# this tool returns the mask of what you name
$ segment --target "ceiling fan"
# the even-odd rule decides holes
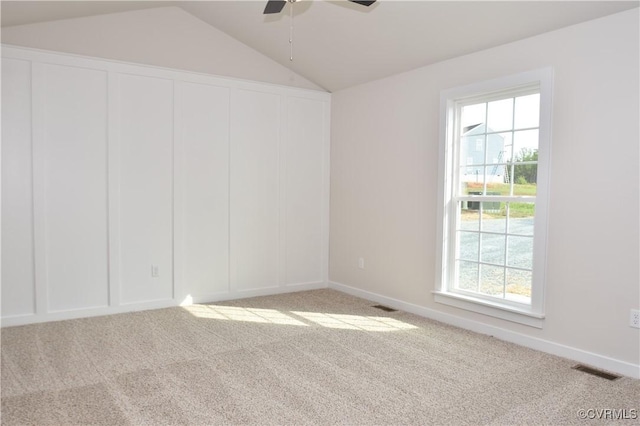
[[[284,7],[287,2],[288,1],[292,3],[296,2],[298,0],[268,0],[268,1],[263,13],[266,14],[273,14],[280,13]],[[348,0],[348,1],[362,5],[367,7],[372,5],[377,0]]]

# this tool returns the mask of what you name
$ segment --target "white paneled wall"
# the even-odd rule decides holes
[[[3,47],[2,76],[2,325],[11,325],[265,294],[327,286],[329,94],[31,50]]]
[[[35,311],[35,287],[33,241],[33,202],[31,120],[31,61],[2,58],[2,65],[2,284],[2,316],[34,315]]]
[[[233,287],[239,290],[252,290],[276,287],[279,285],[278,245],[279,219],[279,161],[280,97],[272,93],[241,89],[237,91],[232,103],[231,130],[232,134],[231,159],[231,238],[230,242],[231,252],[231,282]]]
[[[33,142],[35,163],[34,188],[39,196],[34,201],[36,230],[37,276],[47,296],[47,311],[57,311],[108,306],[107,149],[107,72],[75,67],[33,63],[34,137]]]
[[[180,263],[184,266],[182,270],[182,279],[187,285],[183,297],[189,296],[194,300],[210,300],[230,292],[229,279],[229,112],[230,88],[194,83],[181,83],[177,88],[177,98],[180,103],[179,109],[181,152],[177,152],[176,157],[179,163],[176,168],[184,171],[182,181],[176,181],[180,186],[183,198],[178,201],[184,214],[178,228],[183,239],[176,244],[181,244],[183,257]]]
[[[285,215],[284,221],[286,250],[284,270],[285,274],[284,280],[288,285],[303,282],[313,282],[322,280],[324,260],[323,233],[329,230],[314,225],[322,222],[324,197],[318,197],[323,191],[323,163],[327,163],[329,159],[323,158],[322,129],[322,121],[315,119],[322,115],[323,105],[303,98],[291,97],[287,99],[287,135],[283,158],[286,166],[284,179],[285,185],[284,189],[285,203],[282,210]]]
[[[173,84],[172,80],[142,76],[120,75],[116,90],[118,118],[115,137],[119,139],[119,193],[120,207],[119,211],[120,285],[120,303],[136,303],[152,300],[173,299],[172,278],[172,208]],[[157,267],[157,276],[152,276],[152,267]]]

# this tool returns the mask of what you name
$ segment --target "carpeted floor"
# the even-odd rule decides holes
[[[481,425],[542,424],[611,424],[611,416],[637,417],[640,413],[640,381],[627,378],[610,381],[573,370],[573,362],[401,312],[386,312],[372,307],[373,303],[331,290],[312,291],[218,303],[8,328],[2,330],[2,424],[66,425],[70,424],[133,425],[191,424],[376,425],[421,424]],[[606,409],[614,410],[608,419],[580,420],[577,412],[584,409],[592,417]],[[621,424],[640,424],[639,419],[626,419]]]

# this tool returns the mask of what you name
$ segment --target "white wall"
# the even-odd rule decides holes
[[[317,90],[322,90],[320,87],[244,44],[177,7],[156,8],[62,20],[1,28],[2,43],[7,44],[144,64],[257,81]]]
[[[2,184],[2,326],[12,325],[256,295],[323,287],[327,286],[328,220],[329,93],[317,92],[29,50],[4,47],[2,65]],[[303,191],[290,183],[287,169],[296,183]]]
[[[330,279],[335,287],[365,296],[380,299],[433,317],[604,366],[633,375],[640,376],[640,331],[629,327],[629,309],[640,307],[639,246],[639,22],[638,9],[633,10],[408,72],[332,94]],[[434,303],[433,297],[436,255],[439,100],[441,90],[551,65],[555,73],[553,108],[552,158],[545,321],[541,330]],[[365,257],[365,270],[357,269],[358,257]]]

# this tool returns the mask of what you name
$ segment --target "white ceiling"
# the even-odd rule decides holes
[[[331,92],[458,56],[503,44],[636,7],[640,1],[414,1],[380,0],[369,8],[344,1],[309,0],[287,5],[280,15],[262,15],[266,1],[240,1],[44,1],[2,1],[2,27],[7,26],[146,8],[177,5],[186,11],[237,39]],[[289,60],[290,9],[294,11],[293,61]]]

